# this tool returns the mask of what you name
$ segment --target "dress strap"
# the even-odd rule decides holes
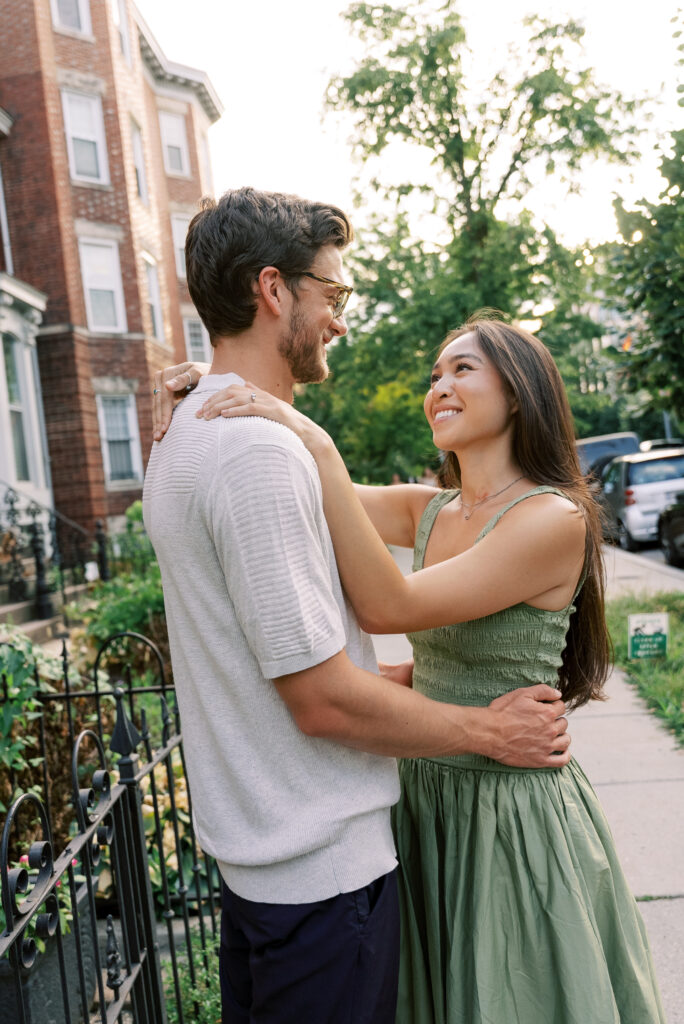
[[[427,505],[421,517],[416,533],[414,545],[413,572],[418,571],[423,568],[424,556],[428,540],[438,514],[443,507],[460,494],[460,490],[443,490],[434,496]]]
[[[483,528],[475,541],[476,544],[487,535],[498,523],[505,514],[516,505],[530,497],[545,493],[553,493],[570,500],[564,492],[558,488],[548,485],[541,485],[518,496],[510,501],[489,520]]]

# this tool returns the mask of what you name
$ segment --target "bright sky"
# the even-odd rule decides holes
[[[350,130],[332,116],[323,117],[323,96],[332,75],[350,70],[361,50],[340,15],[349,5],[345,0],[135,0],[168,59],[206,70],[224,105],[224,116],[209,132],[216,193],[244,184],[281,191],[290,191],[350,208],[353,180],[358,172],[347,139]],[[581,196],[568,198],[553,181],[542,182],[525,202],[570,244],[615,238],[616,228],[611,202],[616,191],[628,200],[657,197],[662,180],[657,173],[659,143],[684,120],[676,102],[677,57],[670,21],[678,6],[670,0],[621,0],[538,0],[462,0],[461,8],[470,46],[489,78],[503,65],[508,41],[519,38],[524,15],[534,12],[561,19],[569,16],[584,23],[587,58],[602,83],[621,90],[628,97],[652,96],[661,99],[653,121],[641,141],[642,160],[630,170],[595,165],[586,170]]]

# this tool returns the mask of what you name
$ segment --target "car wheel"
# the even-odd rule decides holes
[[[637,552],[639,549],[639,543],[634,539],[625,526],[622,521],[618,520],[617,527],[618,539],[618,543],[621,549],[630,552]]]
[[[684,568],[684,557],[677,551],[669,537],[662,532],[659,536],[659,544],[664,554],[666,562],[670,565],[679,568]]]

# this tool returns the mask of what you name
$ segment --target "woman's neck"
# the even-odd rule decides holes
[[[461,476],[461,490],[463,502],[471,505],[488,498],[522,478],[524,474],[510,451],[502,452],[455,452],[458,459]]]

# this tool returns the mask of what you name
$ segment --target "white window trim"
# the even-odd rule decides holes
[[[185,178],[190,176],[190,165],[188,144],[186,119],[185,114],[163,110],[159,110],[159,116],[160,136],[161,136],[163,160],[166,174],[172,177],[183,177]],[[182,169],[178,170],[170,167],[168,162],[167,153],[168,136],[164,128],[165,118],[174,118],[182,123],[182,137],[180,146]]]
[[[155,314],[152,325],[153,331],[152,335],[157,341],[165,342],[165,331],[160,288],[159,273],[159,267],[157,262],[151,254],[143,252],[143,260],[145,264],[145,277],[149,303],[154,309]],[[154,270],[153,280],[151,285],[148,267]],[[159,333],[153,332],[156,324]]]
[[[79,237],[78,242],[84,298],[89,329],[95,333],[103,334],[114,333],[127,333],[126,311],[123,290],[118,242],[100,237]],[[89,293],[87,268],[84,262],[83,246],[87,245],[103,247],[115,252],[116,256],[116,266],[118,273],[112,282],[112,290],[114,294],[114,303],[117,316],[117,323],[112,325],[100,325],[94,326],[94,322]]]
[[[145,148],[141,129],[137,123],[131,117],[131,142],[132,146],[134,170],[139,171],[140,181],[140,189],[138,189],[138,183],[136,177],[136,193],[141,201],[145,206],[149,205],[149,194],[147,182],[147,175],[145,159]]]
[[[189,224],[192,219],[191,215],[175,214],[171,218],[174,255],[177,277],[180,279],[185,280],[187,276],[184,259],[184,252],[185,240]],[[182,253],[183,258],[181,258],[181,249]]]
[[[143,468],[138,419],[135,395],[129,392],[113,394],[96,394],[96,401],[101,448],[105,478],[105,485],[108,490],[127,489],[133,484],[141,484],[143,479]],[[119,398],[127,400],[126,411],[130,440],[130,452],[134,475],[129,478],[112,481],[103,400],[107,398]]]
[[[13,480],[20,486],[30,484],[39,485],[35,440],[36,436],[35,410],[31,395],[35,387],[29,350],[22,340],[11,332],[7,331],[0,334],[0,340],[4,346],[4,337],[8,338],[14,350],[14,356],[17,375],[17,383],[19,394],[19,404],[10,403],[9,385],[6,375],[4,351],[0,349],[5,398],[7,404],[9,449]],[[20,414],[28,474],[28,478],[19,478],[15,456],[11,423],[11,412],[17,410]]]
[[[71,181],[101,184],[110,184],[108,158],[101,96],[89,93],[79,92],[78,90],[63,88],[61,92],[64,124]],[[71,129],[68,96],[76,96],[87,99],[96,105],[96,130],[92,141],[96,143],[100,167],[100,176],[96,178],[90,176],[78,174],[73,146],[74,133]]]
[[[14,276],[14,268],[11,249],[9,231],[2,174],[2,169],[0,166],[0,235],[2,238],[3,252],[6,271],[10,276]]]
[[[77,0],[81,25],[81,29],[75,29],[73,26],[63,25],[60,20],[59,10],[57,0],[50,0],[53,26],[61,31],[77,34],[79,36],[92,36],[92,24],[90,14],[89,0]]]
[[[201,361],[211,363],[213,358],[213,352],[208,332],[198,315],[193,316],[183,316],[183,322],[184,336],[186,348],[186,354],[189,361],[197,361],[197,353],[192,351],[190,340],[190,324],[197,323],[200,325],[203,344],[203,357]]]
[[[112,14],[115,27],[120,43],[120,48],[122,55],[129,66],[132,66],[132,59],[130,39],[129,21],[126,0],[111,0]]]

